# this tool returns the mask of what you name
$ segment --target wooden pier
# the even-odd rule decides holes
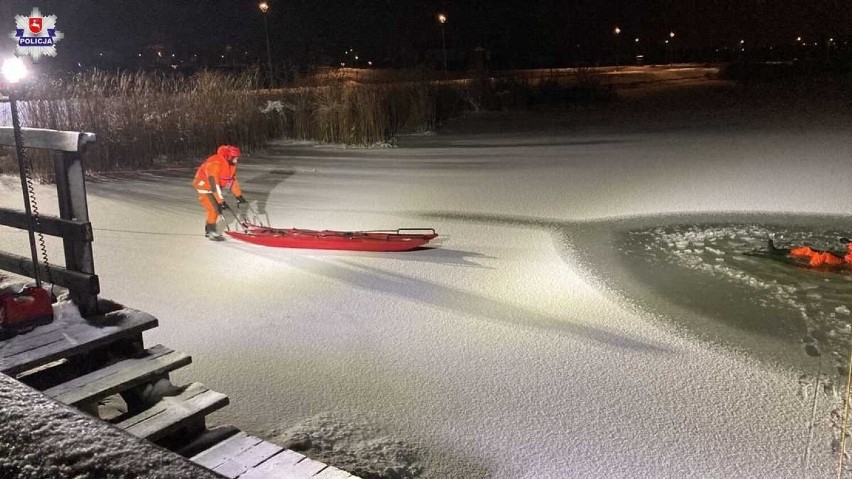
[[[168,373],[191,363],[191,356],[160,345],[145,348],[142,332],[158,326],[157,319],[145,313],[120,306],[97,297],[101,291],[92,256],[93,229],[88,220],[83,161],[86,147],[95,141],[94,134],[27,128],[22,128],[24,147],[53,150],[60,217],[41,215],[36,223],[23,212],[0,208],[0,225],[21,229],[33,228],[34,233],[63,238],[65,267],[44,263],[34,264],[32,259],[0,250],[0,269],[24,277],[51,278],[54,288],[71,300],[54,306],[54,321],[0,341],[0,372],[25,384],[58,402],[71,406],[184,457],[222,476],[231,478],[332,479],[356,478],[349,473],[308,458],[301,454],[245,434],[234,426],[206,427],[206,416],[227,405],[228,397],[197,382],[179,386],[172,384]],[[15,146],[12,128],[0,127],[0,146]],[[0,270],[0,280],[6,279]]]
[[[0,371],[36,389],[52,399],[79,409],[126,431],[190,459],[194,462],[225,477],[250,479],[269,478],[296,479],[358,479],[349,473],[308,458],[302,454],[249,435],[232,426],[206,427],[206,416],[228,404],[228,397],[196,382],[180,386],[171,383],[168,373],[191,363],[191,356],[160,345],[144,348],[142,332],[158,326],[157,319],[143,312],[121,308],[90,318],[83,318],[76,314],[60,315],[54,322],[0,342]]]

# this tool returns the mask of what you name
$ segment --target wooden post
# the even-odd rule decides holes
[[[80,133],[76,151],[58,151],[54,160],[55,172],[55,179],[57,187],[60,219],[89,222],[83,163],[82,159],[88,143],[94,141],[94,135]],[[90,274],[94,274],[94,261],[91,243],[63,238],[64,245],[66,269]],[[84,317],[97,314],[97,296],[84,291],[75,291],[71,290],[72,299],[78,307]]]

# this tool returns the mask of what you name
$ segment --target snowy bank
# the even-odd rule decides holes
[[[0,478],[48,479],[75,478],[215,478],[219,476],[187,460],[112,426],[52,400],[38,392],[4,375],[0,375],[0,444]]]

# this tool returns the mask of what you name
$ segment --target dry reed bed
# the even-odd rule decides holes
[[[169,76],[151,73],[111,73],[95,71],[52,84],[32,92],[21,102],[22,122],[24,126],[96,133],[97,141],[88,152],[86,166],[88,172],[155,169],[165,166],[193,166],[223,143],[235,144],[248,151],[259,149],[270,139],[284,137],[332,143],[367,146],[386,141],[398,133],[433,130],[443,120],[470,109],[508,109],[529,108],[532,104],[557,98],[563,102],[567,97],[554,94],[559,88],[548,82],[534,86],[527,82],[462,81],[444,82],[410,80],[395,83],[361,84],[342,79],[313,86],[263,90],[258,75],[203,72],[190,77]],[[53,171],[46,152],[30,151],[36,177],[48,181]],[[17,172],[13,151],[0,151],[0,173]]]
[[[144,73],[116,73],[92,72],[29,94],[29,98],[21,102],[21,115],[24,126],[65,130],[94,132],[99,140],[87,153],[87,171],[143,170],[169,165],[193,165],[223,143],[236,144],[249,151],[260,147],[271,138],[286,137],[356,145],[370,145],[386,140],[402,130],[420,131],[433,128],[437,120],[439,98],[454,98],[425,82],[400,85],[360,85],[349,82],[339,82],[319,87],[261,90],[256,74],[231,75],[206,72],[187,78],[183,78]],[[49,180],[51,169],[44,152],[30,151],[36,176]],[[7,148],[0,171],[11,172],[17,169]]]

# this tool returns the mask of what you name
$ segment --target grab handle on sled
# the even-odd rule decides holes
[[[238,217],[236,212],[229,208],[228,209],[234,217],[238,225],[242,226],[243,230],[246,231],[248,230],[247,223],[245,220],[242,220]],[[230,229],[228,222],[226,220],[225,225],[225,226],[227,230],[231,230]],[[220,215],[224,220],[224,215],[220,213]]]
[[[271,227],[268,218],[268,213],[266,223],[265,225],[260,215],[249,203],[245,203],[248,211],[253,217],[252,221],[249,221],[249,218],[242,211],[242,205],[238,203],[237,207],[240,211],[240,213],[243,217],[242,221],[238,220],[243,227],[247,229],[248,225],[251,224],[258,226],[267,227],[267,228]]]
[[[412,235],[422,235],[426,234],[438,236],[434,228],[399,228],[395,230],[374,230],[362,231],[362,233],[381,233],[403,235],[407,234]]]
[[[403,233],[401,232],[424,232],[428,231],[428,232],[433,235],[437,235],[437,234],[434,228],[400,228],[396,231],[401,234]],[[419,234],[424,234],[422,233],[416,233]]]

